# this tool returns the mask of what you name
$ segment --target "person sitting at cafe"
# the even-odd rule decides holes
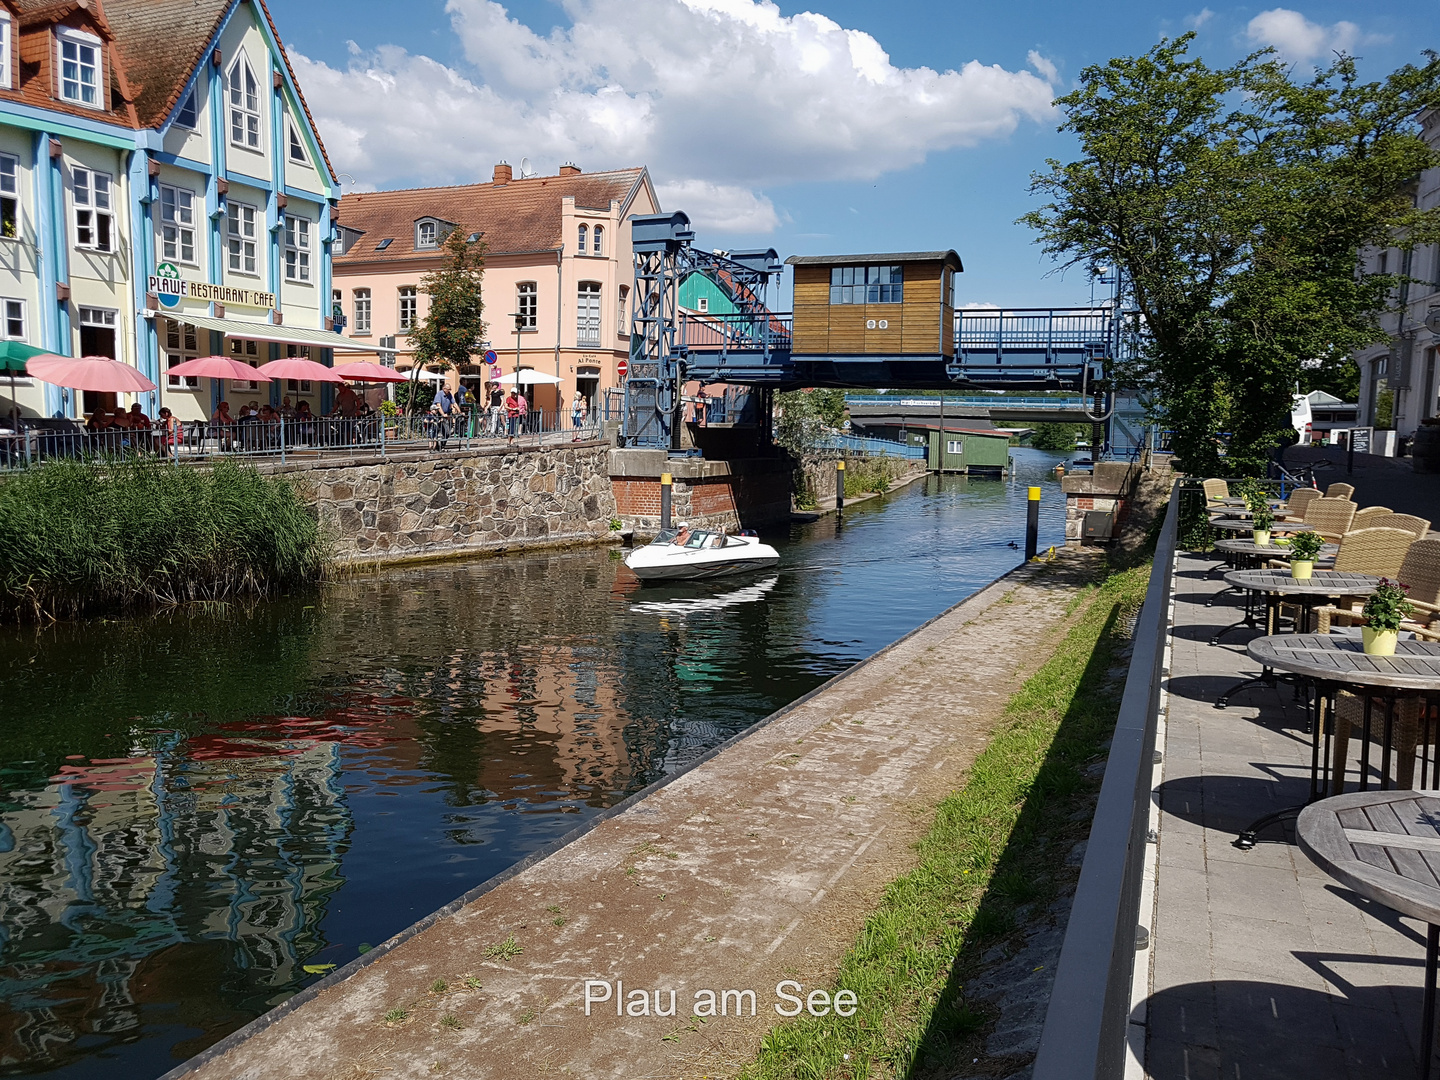
[[[121,406],[117,405],[113,411],[110,425],[112,428],[129,429],[134,426],[129,413]]]
[[[132,404],[129,414],[130,427],[140,430],[147,429],[151,426],[151,421],[138,402]]]
[[[211,417],[211,422],[215,424],[232,425],[236,422],[230,412],[230,406],[227,400],[221,400],[218,404]]]
[[[92,411],[86,423],[86,430],[93,432],[102,431],[110,427],[111,417],[108,409],[98,408]]]

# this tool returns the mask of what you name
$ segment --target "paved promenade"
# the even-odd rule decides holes
[[[1146,1009],[1146,1073],[1158,1080],[1254,1080],[1304,1077],[1308,1080],[1417,1076],[1425,927],[1362,899],[1323,874],[1293,843],[1293,821],[1266,833],[1258,846],[1246,853],[1231,844],[1240,830],[1266,812],[1305,801],[1308,794],[1310,750],[1303,707],[1287,686],[1249,690],[1222,711],[1212,705],[1223,689],[1258,669],[1243,653],[1251,632],[1231,633],[1219,648],[1208,645],[1214,627],[1235,621],[1237,611],[1223,600],[1207,610],[1203,601],[1224,586],[1203,576],[1214,559],[1181,556],[1176,584],[1175,619],[1160,793],[1159,861]]]
[[[913,865],[911,844],[928,824],[935,804],[961,782],[1014,690],[1047,656],[1090,558],[1068,555],[1052,565],[1032,564],[983,591],[585,835],[378,955],[359,970],[267,1018],[170,1075],[210,1080],[286,1080],[304,1077],[463,1077],[474,1080],[563,1075],[588,1079],[731,1075],[750,1058],[764,1033],[777,1021],[777,984],[789,978],[810,990],[831,985],[839,959],[887,882]],[[694,1021],[704,991],[715,991],[721,1015]]]

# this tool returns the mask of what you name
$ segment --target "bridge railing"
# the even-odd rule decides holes
[[[815,444],[817,449],[836,450],[870,456],[884,456],[911,459],[922,459],[926,457],[926,447],[892,440],[848,435],[832,435],[821,437]]]
[[[1029,351],[1058,349],[1068,351],[1106,345],[1112,328],[1113,312],[1109,309],[1043,309],[960,309],[955,314],[956,342],[962,350]]]
[[[996,395],[987,395],[944,397],[943,402],[946,407],[984,407],[994,409],[1036,408],[1084,412],[1087,407],[1085,400],[1078,397]],[[875,405],[909,408],[926,407],[937,408],[943,399],[936,397],[910,397],[894,394],[881,395],[846,395],[846,404]]]
[[[792,340],[792,315],[771,313],[767,315],[747,313],[721,314],[681,312],[679,319],[677,343],[691,352],[790,352]]]

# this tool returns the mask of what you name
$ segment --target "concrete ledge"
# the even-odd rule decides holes
[[[556,550],[623,544],[633,538],[632,529],[609,530],[604,534],[574,533],[542,538],[482,542],[457,546],[441,551],[391,552],[377,557],[371,552],[337,557],[332,564],[347,570],[445,562],[468,558],[488,557]]]

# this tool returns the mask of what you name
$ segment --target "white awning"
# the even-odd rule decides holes
[[[171,313],[160,311],[156,317],[189,324],[201,329],[216,331],[230,337],[332,349],[341,352],[376,354],[376,345],[356,341],[334,332],[266,323],[204,317],[186,313]]]

